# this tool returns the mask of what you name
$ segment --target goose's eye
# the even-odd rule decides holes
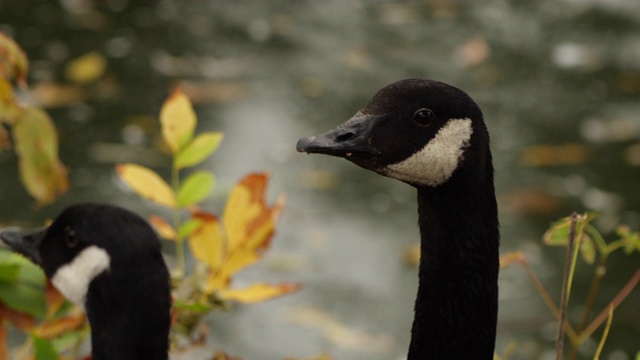
[[[433,112],[428,109],[424,108],[417,110],[414,114],[413,120],[417,123],[417,124],[426,126],[431,124],[433,117]]]
[[[78,244],[78,240],[75,231],[69,227],[66,227],[65,230],[64,235],[64,239],[66,244],[69,248],[73,248]]]

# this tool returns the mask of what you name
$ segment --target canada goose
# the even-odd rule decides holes
[[[115,206],[92,204],[81,204],[65,209],[49,227],[30,230],[11,228],[0,233],[0,238],[15,251],[24,255],[40,266],[56,288],[69,300],[84,308],[92,328],[92,355],[94,360],[166,360],[168,356],[168,339],[171,317],[171,302],[169,273],[161,253],[160,241],[149,225],[136,214]]]
[[[436,81],[420,79],[407,79],[389,85],[380,90],[365,107],[343,124],[321,135],[300,139],[296,145],[299,152],[325,154],[344,158],[359,166],[385,176],[400,180],[417,188],[421,252],[418,289],[408,359],[492,359],[496,335],[499,257],[499,228],[493,178],[493,169],[488,134],[480,108],[466,93],[452,86]]]

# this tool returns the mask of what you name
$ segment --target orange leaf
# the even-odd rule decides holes
[[[156,215],[152,215],[148,218],[150,223],[157,232],[161,238],[172,240],[177,240],[177,234],[174,228],[167,222],[161,217]]]
[[[7,330],[2,321],[2,316],[0,316],[0,360],[9,360],[8,355],[7,336]]]
[[[284,283],[276,285],[271,285],[262,283],[258,283],[250,286],[250,287],[243,289],[224,289],[219,292],[219,295],[224,299],[237,301],[243,303],[255,303],[268,300],[299,290],[300,284]]]
[[[32,108],[26,108],[16,120],[13,131],[16,149],[19,159],[21,179],[30,195],[42,204],[50,203],[58,196],[67,191],[68,187],[67,171],[58,158],[58,139],[56,130],[49,116],[43,110]]]
[[[180,88],[176,88],[162,106],[160,114],[160,120],[162,128],[162,134],[165,141],[173,154],[177,154],[184,146],[190,142],[196,125],[197,119],[190,100],[182,91]]]
[[[1,320],[5,319],[12,323],[14,326],[23,331],[27,331],[34,326],[35,322],[33,316],[23,313],[7,308],[4,304],[0,304],[0,320]],[[0,321],[0,328],[3,323]]]
[[[145,167],[135,164],[127,163],[129,164],[120,164],[116,166],[116,170],[123,181],[132,188],[132,190],[142,197],[149,200],[164,206],[172,207],[176,207],[176,197],[175,193],[169,185],[155,172]]]
[[[67,332],[82,328],[86,323],[86,318],[83,312],[78,312],[77,314],[54,319],[40,324],[33,329],[32,332],[35,336],[46,339],[52,339],[60,336]]]
[[[202,221],[200,227],[189,238],[189,244],[194,257],[208,265],[213,272],[218,269],[222,263],[223,255],[223,242],[221,229],[218,219],[212,214],[201,212],[197,212],[192,215]]]
[[[50,280],[47,279],[45,291],[45,296],[47,307],[47,313],[45,317],[48,318],[52,317],[62,306],[67,301],[64,297],[53,285]]]

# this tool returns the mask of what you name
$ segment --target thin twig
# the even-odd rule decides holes
[[[542,283],[526,261],[526,259],[522,259],[519,263],[523,267],[530,279],[533,285],[538,293],[542,298],[554,317],[559,321],[559,310],[553,299]],[[568,322],[564,321],[564,329],[567,333],[570,339],[572,344],[578,344],[578,335]]]
[[[569,230],[569,234],[563,280],[559,313],[559,320],[556,339],[556,360],[562,360],[564,344],[564,323],[566,318],[566,314],[568,302],[568,297],[570,277],[574,256],[573,255],[573,251],[575,239],[575,234],[577,219],[577,214],[574,212],[571,217],[571,221]]]
[[[610,304],[615,309],[631,292],[640,281],[640,269],[638,269],[632,277],[616,296],[613,299]],[[579,338],[581,342],[585,340],[592,335],[593,332],[605,321],[608,316],[609,309],[607,308],[602,310],[602,311],[591,323],[582,333],[581,331]]]

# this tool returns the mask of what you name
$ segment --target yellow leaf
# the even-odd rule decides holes
[[[10,81],[15,79],[20,86],[26,87],[26,76],[28,69],[28,60],[24,52],[15,41],[4,33],[0,31],[0,77]]]
[[[215,271],[210,274],[205,287],[205,292],[209,294],[213,293],[216,291],[224,289],[229,285],[231,277],[238,271],[256,262],[260,259],[260,255],[253,252],[248,252],[236,251],[229,256],[226,257],[220,267]]]
[[[239,246],[243,246],[252,231],[258,228],[266,221],[271,218],[271,209],[267,208],[264,198],[268,177],[266,173],[253,173],[244,178],[233,188],[225,206],[223,214],[223,218],[227,239],[227,246],[230,252]]]
[[[180,88],[176,88],[163,105],[160,114],[160,119],[163,137],[168,146],[173,154],[178,154],[183,147],[190,142],[196,125],[197,119],[190,100],[181,90]]]
[[[276,285],[271,285],[262,283],[258,283],[250,286],[250,287],[243,289],[224,289],[219,292],[219,295],[223,298],[229,300],[237,301],[241,303],[254,303],[261,302],[275,298],[298,290],[301,286],[298,284],[288,283],[284,283]]]
[[[167,222],[161,217],[156,215],[152,215],[148,218],[150,223],[157,232],[161,238],[172,240],[177,240],[177,234],[174,228]]]
[[[65,71],[67,79],[73,82],[83,84],[91,83],[101,77],[106,72],[107,62],[103,55],[97,52],[91,52],[75,59],[68,63]]]
[[[213,272],[220,267],[223,257],[223,240],[220,225],[217,218],[212,214],[201,212],[193,214],[194,218],[201,220],[201,225],[189,238],[189,245],[194,256],[200,261],[208,265]]]
[[[20,177],[30,195],[36,199],[40,204],[46,204],[51,202],[58,196],[67,191],[68,187],[67,170],[58,158],[58,139],[56,130],[50,118],[44,111],[33,108],[27,108],[19,115],[13,128],[16,151],[19,158]]]
[[[13,88],[9,81],[2,78],[0,78],[0,122],[6,122],[10,124],[14,122],[20,111],[14,95]],[[0,131],[4,130],[0,128]]]
[[[167,183],[155,172],[145,167],[135,164],[120,164],[115,167],[121,179],[136,193],[142,197],[156,203],[169,207],[176,207],[176,197],[175,193]]]

